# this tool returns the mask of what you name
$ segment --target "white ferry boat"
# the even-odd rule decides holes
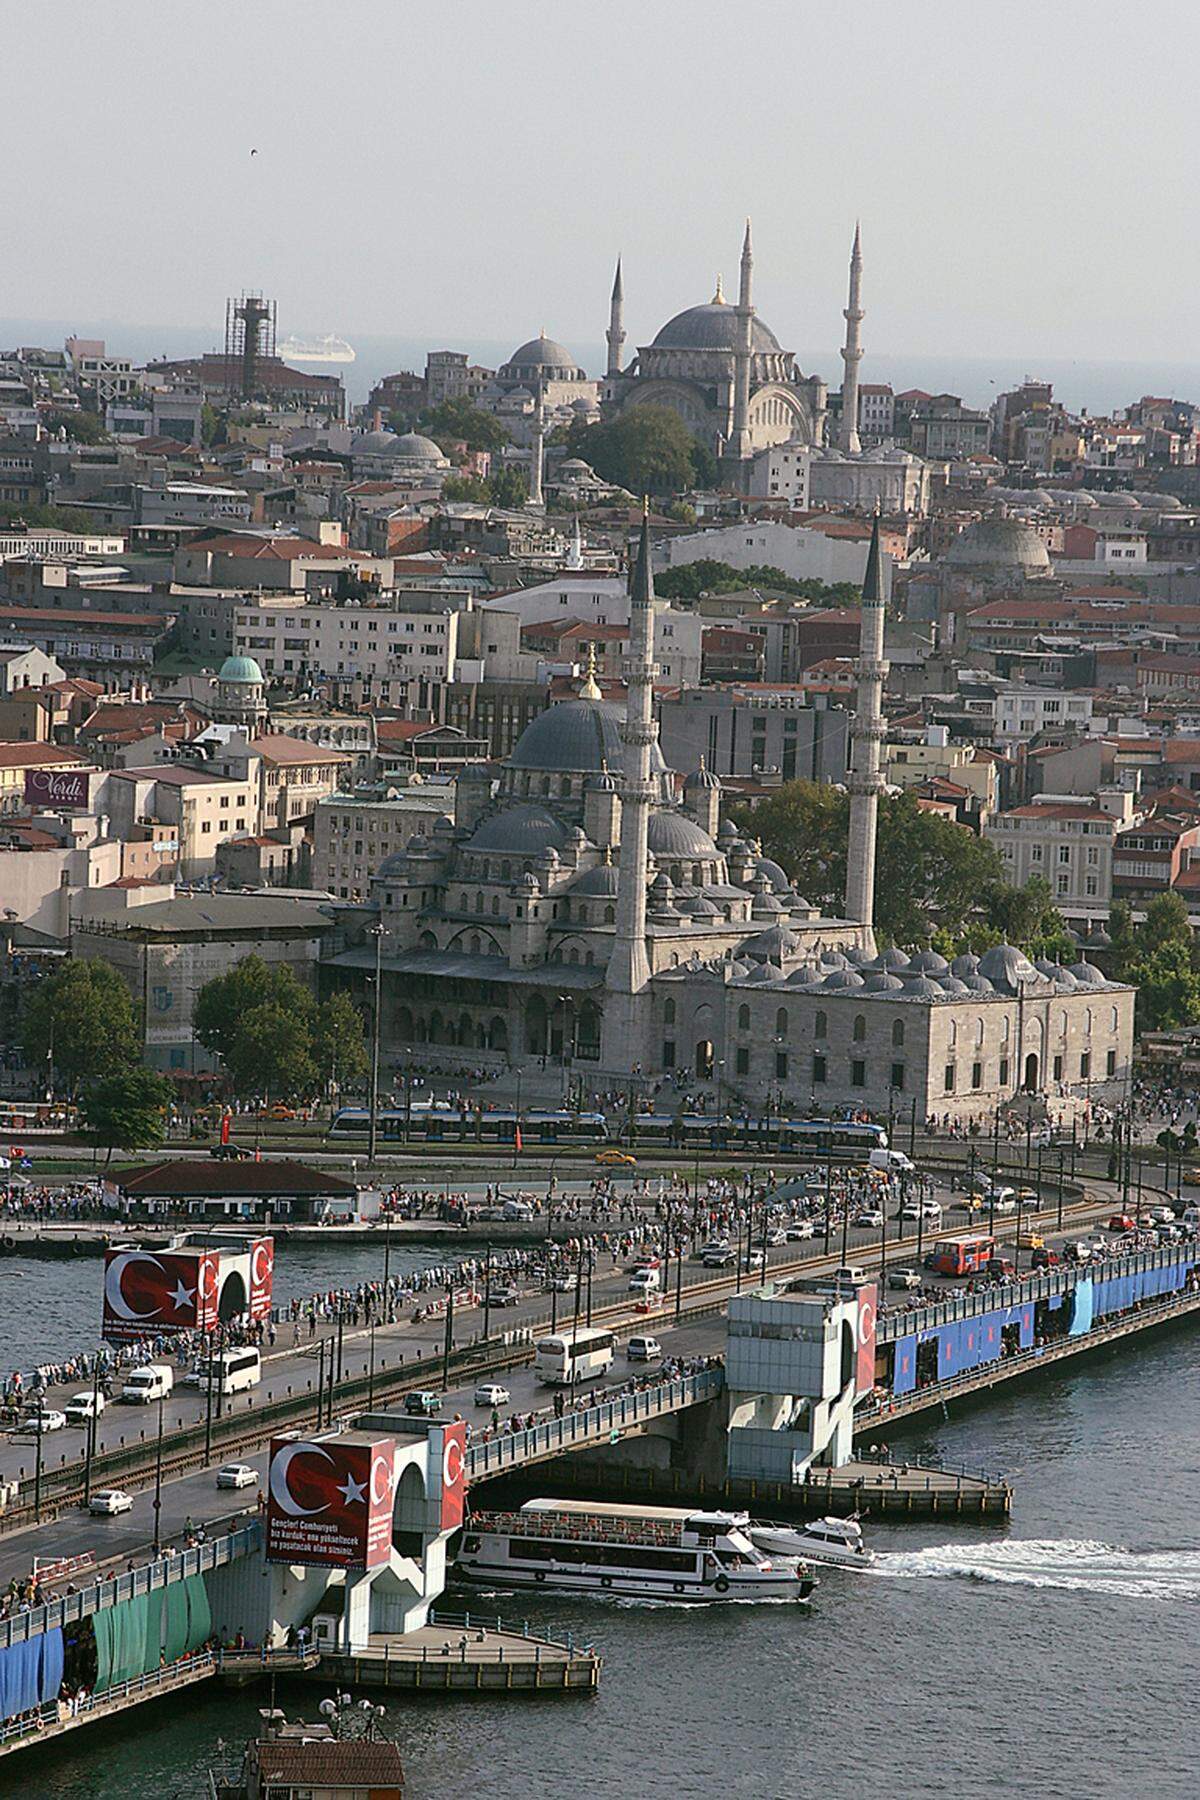
[[[800,1525],[760,1520],[749,1520],[745,1532],[757,1549],[775,1558],[796,1557],[808,1562],[858,1569],[869,1567],[875,1560],[875,1553],[866,1547],[858,1520],[853,1517],[839,1518],[830,1516]]]
[[[807,1566],[793,1557],[776,1562],[753,1545],[746,1533],[747,1514],[536,1498],[514,1513],[476,1514],[467,1522],[453,1572],[455,1580],[480,1586],[684,1601],[781,1598],[806,1600],[815,1585]]]
[[[285,361],[308,363],[346,364],[356,361],[356,352],[349,342],[333,333],[310,340],[304,340],[292,335],[277,346],[278,354]]]

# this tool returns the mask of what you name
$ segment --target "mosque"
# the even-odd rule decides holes
[[[884,599],[877,524],[866,575],[849,785],[851,814],[845,917],[823,917],[747,834],[721,818],[721,783],[703,766],[680,780],[663,762],[652,712],[655,613],[648,528],[644,519],[633,577],[626,704],[604,701],[591,675],[576,698],[553,705],[531,722],[499,773],[468,767],[458,782],[454,821],[444,819],[381,864],[371,886],[380,917],[382,1067],[554,1064],[597,1088],[654,1083],[677,1072],[712,1088],[715,1105],[735,1108],[860,1106],[979,1119],[1019,1095],[1119,1099],[1131,1078],[1134,991],[1082,960],[1069,968],[1030,960],[1010,945],[955,959],[878,947],[873,928],[876,820],[881,780]],[[375,950],[342,951],[331,967],[368,1006],[373,1000]]]

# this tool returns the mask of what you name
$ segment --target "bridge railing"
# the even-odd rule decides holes
[[[0,1747],[20,1739],[38,1737],[50,1727],[93,1715],[101,1717],[120,1708],[129,1699],[171,1689],[214,1673],[220,1664],[219,1652],[202,1651],[166,1666],[115,1684],[99,1694],[90,1694],[69,1704],[56,1702],[45,1703],[30,1714],[0,1724]]]
[[[78,1622],[82,1619],[124,1601],[225,1565],[256,1550],[261,1542],[261,1527],[256,1520],[244,1526],[198,1545],[161,1556],[141,1566],[100,1580],[41,1605],[14,1613],[0,1621],[0,1650],[56,1628]]]
[[[724,1371],[718,1367],[679,1377],[594,1404],[526,1429],[507,1433],[484,1442],[476,1441],[467,1452],[465,1463],[468,1480],[493,1475],[538,1457],[564,1452],[611,1437],[613,1433],[715,1397],[724,1387]]]

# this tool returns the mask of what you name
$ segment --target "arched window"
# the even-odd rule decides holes
[[[855,1016],[853,1027],[853,1038],[855,1042],[861,1042],[865,1041],[866,1035],[866,1016],[861,1014]]]
[[[576,916],[579,923],[586,924],[588,915],[586,906],[579,902],[576,908]]]
[[[777,1036],[787,1036],[789,1028],[789,1017],[786,1008],[781,1008],[777,1010],[775,1027]]]
[[[551,781],[549,776],[542,776],[541,785],[541,792],[544,797],[549,797],[551,792]]]
[[[561,797],[569,797],[571,792],[571,782],[569,777],[563,776],[560,782],[560,793]]]
[[[984,1042],[985,1026],[983,1018],[979,1016],[975,1023],[975,1043],[977,1047],[981,1046]]]
[[[738,1027],[740,1031],[745,1031],[749,1030],[750,1024],[750,1009],[748,1005],[743,1004],[739,1009],[738,1014]]]
[[[823,1011],[817,1011],[814,1018],[814,1036],[819,1039],[824,1039],[827,1035],[827,1014]]]
[[[1093,1026],[1093,1016],[1091,1008],[1086,1008],[1084,1016],[1084,1035],[1089,1038],[1092,1034]]]
[[[898,1019],[893,1022],[892,1029],[892,1045],[897,1048],[902,1047],[905,1041],[905,1028],[903,1020]]]
[[[1118,1029],[1119,1014],[1118,1009],[1115,1005],[1111,1008],[1110,1027],[1111,1031],[1115,1034]]]
[[[471,954],[476,955],[480,954],[481,945],[481,941],[478,934],[473,934],[470,941],[470,948]]]
[[[675,1002],[672,1000],[667,1000],[664,1006],[664,1023],[671,1026],[675,1021],[676,1013]]]
[[[579,953],[578,949],[573,947],[569,953],[569,963],[573,965],[578,965],[579,961]]]
[[[502,861],[501,866],[501,879],[506,882],[511,879],[511,863],[507,859]]]
[[[604,912],[604,922],[612,925],[615,921],[615,908],[610,905],[605,907]]]
[[[483,912],[484,908],[484,898],[481,892],[477,892],[475,899],[475,912],[478,914]]]
[[[500,910],[499,896],[493,895],[491,901],[491,911],[493,916],[499,916]]]
[[[955,1048],[957,1041],[957,1020],[951,1019],[948,1032],[948,1044],[951,1049]]]

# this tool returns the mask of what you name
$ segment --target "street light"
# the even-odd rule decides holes
[[[381,961],[384,930],[382,920],[366,929],[375,939],[374,975],[375,979],[375,1002],[373,1012],[368,1157],[368,1169],[374,1165],[377,1146],[377,1122],[382,998],[381,991]]]
[[[162,1464],[164,1421],[164,1395],[160,1392],[158,1400],[157,1435],[153,1510],[154,1514],[154,1527],[153,1550],[157,1556],[161,1546],[161,1516]]]

